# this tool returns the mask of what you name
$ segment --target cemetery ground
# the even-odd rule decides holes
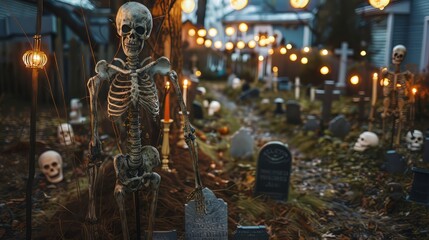
[[[351,132],[343,139],[335,138],[328,132],[304,131],[302,124],[288,124],[284,114],[274,114],[275,108],[273,100],[278,97],[293,99],[292,92],[261,91],[260,96],[243,101],[238,101],[241,91],[227,88],[223,82],[200,82],[208,90],[206,96],[197,96],[197,102],[209,98],[222,102],[222,111],[192,123],[197,129],[200,168],[203,184],[228,203],[228,224],[230,240],[238,225],[248,226],[265,225],[272,240],[297,239],[429,239],[429,209],[423,205],[405,200],[413,181],[412,166],[429,167],[422,160],[421,153],[409,153],[403,145],[397,149],[407,159],[407,170],[402,174],[388,173],[385,169],[385,153],[387,142],[361,153],[353,151],[352,147],[358,136],[365,128],[366,123],[359,121],[356,106],[346,96],[333,103],[332,116],[343,114],[351,123]],[[98,221],[96,225],[85,222],[88,198],[87,185],[88,181],[85,171],[85,157],[89,135],[89,124],[75,127],[75,144],[67,147],[59,145],[56,136],[56,126],[68,111],[48,105],[39,107],[37,130],[37,154],[49,149],[57,150],[63,156],[65,179],[59,184],[49,184],[36,168],[36,176],[33,191],[33,239],[85,239],[95,228],[99,239],[121,239],[121,228],[117,206],[113,194],[115,180],[111,157],[118,153],[117,142],[110,122],[106,121],[101,124],[105,162],[100,166],[96,203]],[[0,165],[0,215],[0,239],[25,239],[25,186],[27,177],[29,121],[29,104],[3,95],[0,101],[0,140],[1,144]],[[184,239],[184,205],[194,186],[193,172],[188,151],[175,146],[178,130],[172,130],[170,173],[155,168],[162,178],[156,217],[155,231],[177,229],[178,239]],[[264,144],[271,141],[280,141],[288,144],[293,157],[288,201],[278,201],[253,194],[255,182],[257,152]],[[242,158],[230,157],[231,137],[241,126],[250,128],[255,141],[253,156]],[[310,102],[304,95],[300,100],[302,118],[310,114],[320,116],[320,102]],[[147,204],[150,194],[144,189],[141,193],[141,215],[142,229],[146,229]],[[127,209],[130,232],[135,235],[132,195],[127,195]],[[416,122],[416,128],[424,130],[428,128],[427,116]],[[271,99],[269,104],[260,103],[262,98]]]

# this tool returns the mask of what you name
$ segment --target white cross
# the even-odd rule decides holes
[[[345,86],[346,78],[347,58],[349,56],[353,54],[353,50],[352,49],[348,49],[348,43],[346,42],[342,42],[341,47],[341,49],[335,49],[335,54],[340,55],[340,65],[338,78],[337,87],[342,88],[346,87]]]

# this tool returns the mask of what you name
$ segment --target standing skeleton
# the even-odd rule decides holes
[[[96,219],[94,202],[95,182],[99,164],[99,158],[101,151],[101,143],[98,136],[97,107],[97,102],[100,86],[103,81],[108,81],[110,85],[108,96],[108,115],[112,118],[119,118],[127,113],[127,154],[120,154],[114,157],[114,166],[116,174],[116,183],[114,193],[119,209],[124,239],[129,239],[129,235],[124,201],[126,193],[135,193],[144,186],[152,188],[153,196],[150,207],[148,226],[149,235],[148,239],[152,239],[153,227],[160,180],[160,176],[151,170],[160,164],[159,152],[152,146],[142,146],[141,139],[140,108],[154,120],[159,114],[159,102],[153,75],[158,74],[169,77],[176,91],[181,109],[184,114],[185,124],[184,128],[185,140],[189,147],[195,174],[195,189],[192,196],[203,208],[202,186],[198,169],[197,148],[195,140],[194,131],[190,125],[175,71],[170,69],[170,64],[168,58],[162,57],[148,64],[149,57],[140,62],[139,55],[144,46],[144,41],[148,39],[152,30],[152,17],[150,11],[142,4],[135,2],[127,2],[119,8],[116,19],[117,32],[121,38],[122,49],[127,57],[125,61],[115,58],[114,60],[119,66],[108,63],[104,60],[99,61],[95,68],[97,75],[89,79],[87,84],[90,96],[91,126],[91,140],[89,144],[90,157],[89,171],[90,187],[89,206],[87,219],[95,223]]]
[[[392,125],[393,127],[392,138],[392,144],[399,145],[401,133],[404,124],[406,119],[406,114],[408,97],[409,93],[408,84],[413,79],[413,75],[410,71],[400,72],[400,65],[403,61],[405,57],[406,53],[406,48],[402,45],[397,45],[393,48],[392,57],[392,62],[395,67],[395,71],[393,72],[388,71],[386,67],[382,69],[381,74],[382,79],[386,78],[389,79],[388,83],[384,84],[383,91],[384,100],[383,101],[383,111],[382,115],[383,123],[383,132],[386,133],[386,119],[389,115],[393,117]],[[395,135],[395,125],[397,126],[396,135]]]

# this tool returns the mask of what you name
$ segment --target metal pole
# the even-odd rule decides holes
[[[36,118],[37,107],[38,89],[38,69],[32,69],[32,101],[30,121],[30,147],[28,167],[28,177],[26,193],[26,239],[31,239],[32,229],[32,188],[35,172],[35,148]]]
[[[36,140],[35,142],[36,134],[37,105],[38,93],[38,69],[33,67],[32,72],[32,100],[30,120],[30,147],[28,167],[28,177],[26,191],[26,239],[31,240],[32,232],[32,187],[34,179],[35,171],[35,154]],[[39,36],[41,31],[41,21],[43,6],[43,0],[38,0],[37,8],[36,31],[36,36]],[[40,48],[39,42],[36,39],[33,48]]]

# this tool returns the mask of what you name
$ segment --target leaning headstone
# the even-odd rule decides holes
[[[294,124],[301,124],[301,107],[299,103],[297,101],[293,100],[288,100],[286,104],[286,113],[287,123]]]
[[[329,122],[329,130],[332,134],[332,136],[342,139],[346,136],[347,136],[350,131],[351,126],[349,122],[347,120],[344,115],[339,115],[333,119]]]
[[[386,153],[385,158],[386,156],[385,168],[387,172],[394,174],[400,174],[404,173],[407,167],[407,164],[405,159],[402,155],[398,153],[394,150],[388,150]]]
[[[250,130],[246,128],[241,128],[232,136],[231,141],[230,153],[231,157],[236,158],[249,158],[253,156],[254,152],[254,138],[251,134]]]
[[[277,200],[287,200],[289,191],[289,183],[291,171],[291,165],[292,161],[291,154],[287,146],[281,142],[277,141],[273,141],[264,145],[261,149],[258,156],[256,173],[255,194],[257,196],[262,194]]]
[[[260,89],[254,88],[252,89],[250,89],[245,91],[239,96],[239,100],[243,101],[252,99],[259,98],[260,91],[258,90]]]
[[[283,106],[284,100],[281,98],[276,98],[274,101],[275,105],[276,103],[276,107],[274,113],[275,114],[282,114],[284,113]]]
[[[196,205],[194,200],[189,201],[185,206],[185,240],[228,240],[228,221],[227,204],[221,199],[216,197],[212,191],[207,188],[203,188],[203,193],[205,205],[205,213],[201,213],[197,212]]]
[[[170,231],[154,231],[153,234],[153,240],[177,240],[177,234],[176,230],[172,230]],[[147,239],[147,237],[143,238],[146,239]],[[147,235],[147,232],[146,233]]]
[[[235,232],[233,240],[268,240],[269,236],[267,232],[266,227],[262,225],[258,226],[238,226],[236,232]]]
[[[192,104],[192,108],[191,112],[193,117],[193,119],[197,119],[199,120],[204,119],[203,107],[202,106],[199,102],[195,101]]]
[[[307,119],[303,127],[303,130],[306,131],[314,131],[314,132],[318,131],[320,127],[320,123],[315,116],[311,115],[309,115],[308,114]]]

